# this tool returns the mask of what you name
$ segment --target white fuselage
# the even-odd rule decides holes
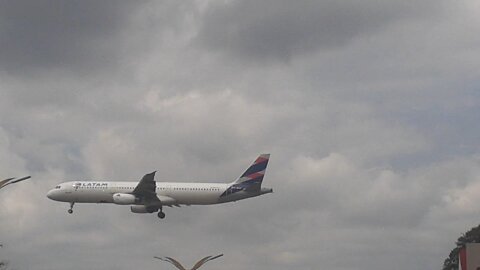
[[[226,196],[220,197],[226,191],[230,184],[220,183],[189,183],[167,182],[156,182],[156,193],[162,204],[167,206],[176,205],[204,205],[221,203],[239,200],[272,192],[271,189],[263,188],[256,192],[242,191]],[[77,181],[73,182],[66,182],[56,186],[55,188],[49,191],[47,195],[50,199],[63,202],[86,203],[114,203],[113,199],[113,195],[119,193],[130,194],[138,184],[138,182],[114,182],[92,181]]]

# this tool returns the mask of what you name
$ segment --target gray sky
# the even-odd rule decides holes
[[[237,1],[1,1],[0,7],[0,178],[33,175],[33,180],[0,190],[0,242],[4,244],[0,258],[7,258],[16,269],[36,270],[125,269],[172,269],[152,256],[172,256],[189,266],[202,256],[224,253],[224,257],[205,266],[209,269],[247,269],[276,270],[305,269],[361,270],[439,269],[461,233],[479,224],[480,204],[480,90],[480,5],[475,1],[372,1]],[[156,180],[229,182],[237,178],[259,153],[272,153],[264,184],[273,187],[276,193],[231,204],[166,209],[167,218],[161,222],[155,215],[131,214],[127,206],[76,204],[74,215],[67,215],[68,204],[49,201],[44,193],[61,181],[86,179],[109,180],[138,180],[146,173],[157,169]]]

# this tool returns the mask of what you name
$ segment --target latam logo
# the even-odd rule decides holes
[[[74,184],[74,188],[77,189],[81,187],[88,188],[105,187],[109,186],[108,185],[108,183],[94,182],[78,182]]]

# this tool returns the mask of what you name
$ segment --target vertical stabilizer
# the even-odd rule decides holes
[[[248,190],[256,190],[260,189],[265,173],[269,160],[270,154],[261,154],[255,161],[233,184],[239,185]]]

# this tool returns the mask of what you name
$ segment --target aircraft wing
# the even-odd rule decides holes
[[[154,177],[156,172],[155,170],[154,172],[147,174],[143,177],[135,188],[131,193],[141,198],[145,203],[147,205],[161,204],[161,202],[157,196],[156,193],[156,182],[154,181]]]

